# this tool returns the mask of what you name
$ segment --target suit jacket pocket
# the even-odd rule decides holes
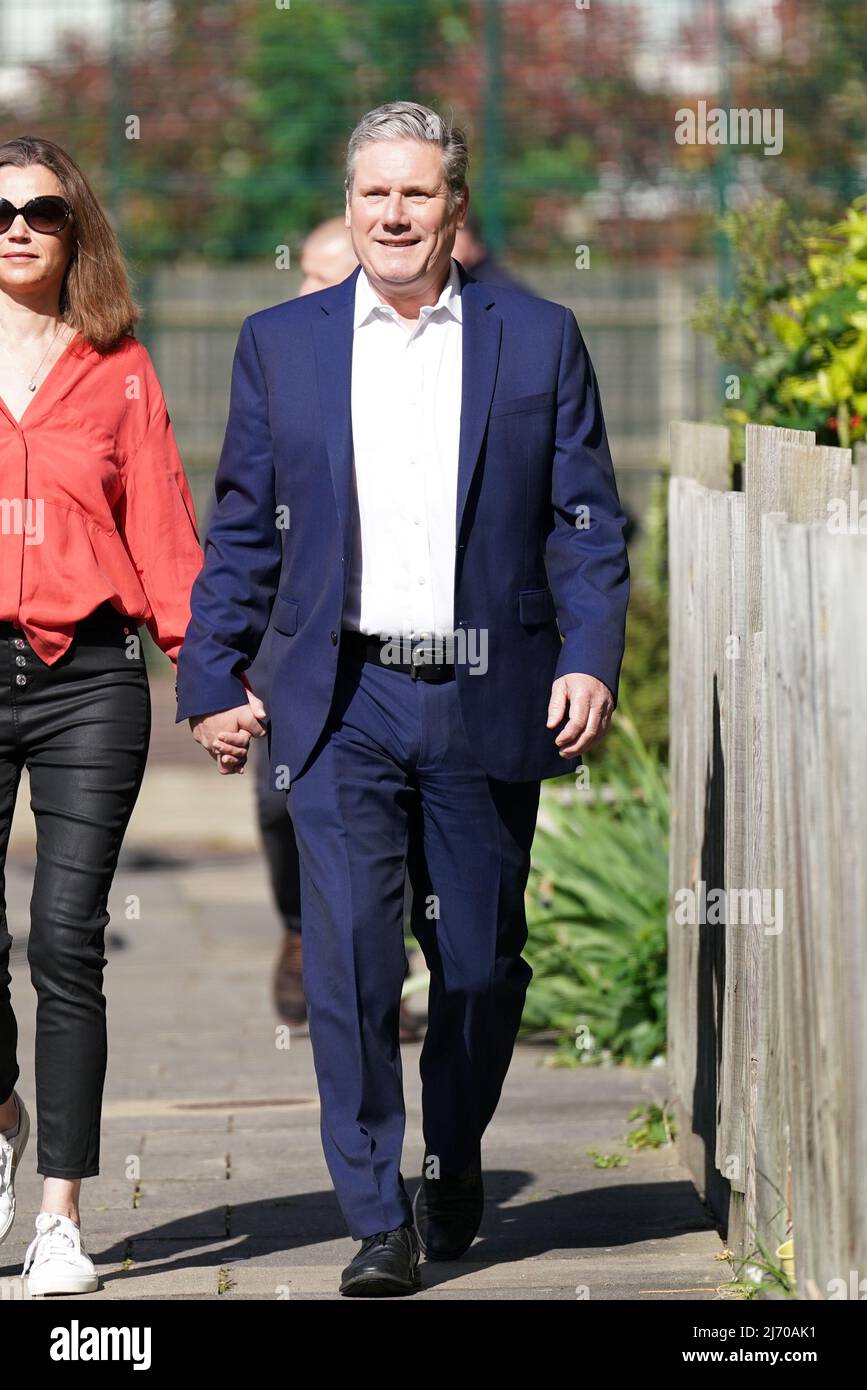
[[[550,409],[555,399],[555,393],[550,391],[521,396],[493,399],[490,410],[490,417],[509,414],[523,414]]]
[[[298,601],[285,598],[278,594],[276,598],[273,611],[271,615],[271,625],[275,630],[287,635],[292,635],[297,631]]]
[[[556,619],[556,607],[553,595],[548,587],[520,590],[518,597],[520,622],[524,625],[544,624]]]

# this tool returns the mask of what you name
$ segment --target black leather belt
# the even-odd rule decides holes
[[[455,663],[435,659],[449,649],[447,641],[427,635],[417,638],[403,638],[385,639],[380,636],[364,634],[353,630],[344,629],[342,635],[342,649],[362,660],[430,682],[445,682],[455,678]],[[398,654],[403,660],[395,660]]]

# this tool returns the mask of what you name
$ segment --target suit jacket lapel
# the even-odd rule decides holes
[[[352,542],[351,511],[353,452],[351,404],[351,386],[355,285],[361,266],[335,288],[329,299],[321,304],[322,313],[314,322],[313,333],[323,434],[327,451],[347,564],[345,574],[349,573],[349,555]]]
[[[502,330],[502,320],[494,305],[494,297],[491,288],[469,278],[458,261],[462,287],[462,386],[456,515],[456,541],[460,535],[464,511],[486,428],[498,368]]]

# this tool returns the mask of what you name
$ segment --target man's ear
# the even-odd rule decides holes
[[[469,207],[470,193],[469,186],[465,185],[462,195],[463,206],[459,213],[456,225],[457,229],[463,229],[466,219]]]

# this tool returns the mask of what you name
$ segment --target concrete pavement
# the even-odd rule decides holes
[[[265,870],[256,850],[251,778],[219,778],[209,760],[158,757],[151,765],[111,895],[107,973],[109,1052],[100,1175],[83,1183],[84,1238],[104,1281],[99,1293],[79,1299],[334,1299],[341,1269],[358,1248],[347,1236],[320,1148],[318,1103],[309,1041],[303,1029],[286,1033],[271,1010],[270,983],[281,928],[269,899]],[[487,1205],[480,1236],[461,1262],[422,1265],[423,1299],[711,1300],[732,1269],[718,1259],[722,1247],[674,1150],[631,1154],[627,1167],[598,1170],[585,1150],[621,1150],[632,1106],[666,1098],[664,1070],[551,1068],[547,1046],[519,1044],[497,1114],[483,1144]],[[20,1028],[20,1089],[36,1121],[33,1077],[34,1001],[26,960],[27,914],[33,867],[32,828],[24,784],[6,873],[9,926],[13,936],[13,997]],[[35,1127],[18,1177],[18,1218],[0,1253],[0,1294],[13,1298],[40,1195]],[[408,1117],[403,1172],[413,1192],[422,1157],[417,1043],[402,1049]]]

